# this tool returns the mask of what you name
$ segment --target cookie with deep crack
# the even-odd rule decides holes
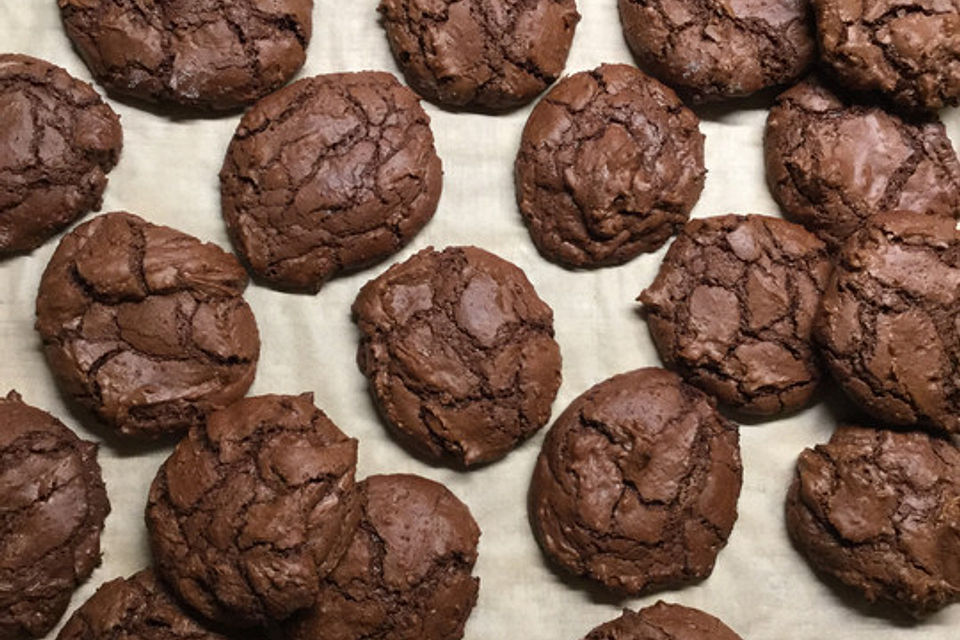
[[[530,0],[522,3],[510,0],[381,0],[378,8],[393,55],[411,87],[427,100],[450,107],[495,112],[507,110],[526,104],[556,80],[563,70],[579,17],[574,0]]]
[[[66,610],[73,592],[100,563],[100,535],[110,508],[97,459],[97,444],[79,439],[74,432],[49,413],[25,404],[14,390],[0,399],[0,640],[23,640],[43,637],[52,630]]]
[[[430,247],[388,270],[362,288],[352,307],[361,335],[357,360],[384,419],[403,443],[431,460],[469,466],[498,460],[547,423],[561,379],[559,346],[554,339],[552,311],[540,298],[519,267],[476,247],[450,247],[438,252]]]
[[[921,432],[904,432],[842,425],[828,442],[801,452],[786,503],[787,530],[797,548],[818,572],[836,579],[872,602],[879,601],[896,605],[915,616],[926,615],[960,599],[960,451],[949,440]]]
[[[200,424],[208,413],[243,397],[254,378],[260,344],[256,321],[242,294],[249,278],[233,255],[172,228],[155,225],[129,213],[115,212],[98,216],[74,229],[61,240],[41,279],[36,306],[36,326],[43,343],[43,351],[63,393],[94,414],[109,427],[129,437],[156,438]]]
[[[325,640],[457,640],[463,636],[464,627],[477,599],[479,580],[470,574],[476,559],[480,531],[467,506],[441,484],[415,475],[396,474],[370,476],[356,486],[364,505],[359,527],[344,557],[324,582],[314,606],[293,618],[284,630],[287,640],[310,640],[321,637]]]
[[[542,550],[556,565],[573,574],[589,578],[614,591],[634,595],[695,582],[708,577],[735,523],[742,479],[738,427],[718,414],[712,399],[667,370],[646,367],[602,381],[575,399],[550,428],[537,461],[529,492],[530,520]]]
[[[515,165],[516,200],[535,244],[543,256],[568,267],[589,268],[621,264],[643,252],[653,252],[681,227],[699,197],[704,184],[704,141],[696,115],[683,105],[672,90],[633,67],[625,65],[603,65],[591,71],[577,73],[560,81],[533,110],[525,126]]]
[[[354,484],[358,441],[346,436],[313,403],[312,393],[295,396],[268,395],[243,399],[211,415],[204,425],[192,429],[160,468],[152,484],[145,513],[156,570],[181,600],[210,620],[232,627],[261,626],[284,619],[315,602],[323,578],[334,569],[350,542],[359,521],[360,507]]]
[[[825,244],[803,227],[778,218],[756,215],[728,215],[691,220],[671,245],[652,284],[640,294],[653,341],[666,365],[679,373],[688,382],[717,397],[719,401],[749,415],[770,416],[798,409],[808,402],[821,376],[811,337],[813,319],[832,267]]]
[[[442,164],[436,153],[429,120],[414,93],[386,72],[368,72],[322,75],[298,81],[260,101],[243,116],[228,150],[220,175],[223,214],[235,247],[257,277],[278,288],[316,292],[334,274],[364,267],[400,250],[430,219],[436,210],[442,183]]]
[[[591,631],[583,640],[742,640],[739,636],[717,618],[697,609],[659,601],[653,605],[636,612],[625,610],[619,618],[601,625]]]
[[[810,77],[778,96],[768,116],[764,138],[766,178],[770,191],[787,217],[813,231],[834,249],[876,213],[897,209],[906,209],[937,215],[955,217],[960,211],[960,165],[943,124],[937,118],[905,119],[878,107],[854,102],[838,93],[815,77]]]
[[[122,146],[122,132],[118,116],[88,84],[72,77],[64,69],[39,59],[17,54],[0,54],[0,112],[3,124],[0,128],[0,258],[34,249],[82,215],[100,207],[109,172],[116,165]]]
[[[131,0],[58,0],[63,23],[67,33],[96,80],[112,94],[151,102],[178,105],[193,109],[219,111],[240,108],[275,90],[287,82],[304,63],[306,48],[311,35],[313,0],[232,1],[210,0],[158,0],[150,2]]]

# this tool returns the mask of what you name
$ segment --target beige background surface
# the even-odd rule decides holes
[[[348,309],[360,285],[384,270],[389,262],[330,283],[316,296],[291,295],[252,285],[246,295],[258,318],[263,344],[259,369],[250,394],[315,392],[317,402],[345,432],[360,439],[359,475],[412,471],[445,483],[470,506],[483,531],[476,574],[482,579],[479,601],[465,631],[468,640],[521,637],[531,640],[577,640],[594,626],[618,615],[621,606],[642,607],[662,598],[700,608],[719,616],[748,640],[836,638],[852,639],[955,638],[960,634],[960,605],[916,626],[905,626],[849,603],[819,581],[789,544],[783,525],[782,504],[797,454],[805,447],[828,438],[836,419],[823,400],[792,418],[743,427],[741,438],[745,473],[739,520],[711,578],[691,588],[622,601],[590,592],[558,575],[546,564],[530,531],[524,506],[528,482],[545,429],[501,462],[467,474],[421,464],[389,439],[376,414],[354,360],[358,335]],[[436,217],[397,259],[429,245],[476,244],[519,264],[555,312],[555,326],[563,357],[563,383],[554,408],[554,417],[580,392],[611,374],[660,363],[633,300],[654,276],[664,250],[619,267],[590,272],[568,272],[542,259],[532,246],[514,202],[512,163],[529,107],[498,117],[450,113],[426,103],[445,170],[443,194]],[[229,248],[219,209],[217,172],[239,116],[174,120],[110,100],[124,125],[124,150],[106,191],[103,212],[122,208]],[[706,140],[707,185],[692,215],[704,216],[733,212],[776,213],[763,179],[761,146],[766,104],[763,99],[699,111]],[[33,327],[35,293],[40,276],[57,243],[53,241],[26,257],[0,262],[0,391],[17,388],[27,402],[51,411],[85,438],[103,440],[66,410],[43,360]],[[112,508],[102,539],[103,563],[73,597],[71,611],[106,580],[133,573],[150,562],[142,513],[149,482],[169,449],[103,443],[99,452]],[[376,18],[376,0],[316,0],[314,34],[303,75],[367,68],[398,72]],[[55,0],[0,0],[0,51],[28,53],[46,59],[89,81],[91,77],[61,29]],[[579,0],[582,15],[566,70],[583,71],[604,62],[632,61],[621,35],[615,0]],[[954,140],[960,132],[960,114],[944,112]]]

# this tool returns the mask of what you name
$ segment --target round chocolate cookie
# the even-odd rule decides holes
[[[23,403],[19,395],[12,390],[0,403],[0,640],[20,640],[43,637],[53,629],[67,608],[73,591],[100,563],[100,534],[110,508],[97,459],[97,444],[80,439],[52,415]]]
[[[863,0],[853,3],[834,0],[811,0],[816,16],[816,23],[822,61],[838,80],[851,89],[881,92],[899,106],[912,110],[936,110],[947,105],[957,105],[960,98],[960,0]]]
[[[17,54],[0,54],[0,258],[32,250],[84,213],[99,208],[107,181],[106,175],[116,164],[122,145],[122,132],[117,114],[103,102],[90,85],[72,77],[63,69],[39,59]]]
[[[233,627],[256,626],[282,620],[315,602],[321,580],[335,567],[349,544],[359,520],[360,507],[354,485],[358,441],[344,435],[313,403],[312,393],[298,396],[270,395],[246,398],[210,415],[204,426],[193,428],[162,465],[150,489],[145,515],[157,571],[183,601],[211,620]]]
[[[838,579],[873,602],[878,600],[897,605],[916,616],[927,614],[960,599],[960,452],[950,441],[921,432],[903,432],[842,425],[827,443],[804,451],[799,457],[795,478],[789,490],[786,505],[787,529],[797,548],[817,571]]]
[[[697,609],[659,601],[652,606],[647,607],[635,613],[625,609],[623,615],[592,630],[583,640],[742,640],[739,636],[717,618]]]
[[[313,0],[232,1],[210,0],[154,0],[147,2],[132,0],[58,0],[66,32],[98,82],[114,94],[153,102],[168,103],[204,110],[226,110],[241,107],[275,90],[287,82],[304,63],[306,49],[311,33]]]
[[[657,250],[687,219],[702,190],[705,178],[703,137],[697,116],[683,105],[671,89],[633,67],[625,65],[604,65],[591,71],[574,74],[558,83],[533,110],[524,129],[515,166],[516,199],[534,242],[544,257],[569,267],[588,268],[621,264],[641,253]]]
[[[875,216],[869,225],[850,238],[838,255],[833,275],[822,298],[820,311],[814,323],[814,335],[835,382],[864,410],[887,424],[923,426],[960,434],[960,329],[956,322],[960,309],[960,238],[953,220],[908,212],[892,212]]]
[[[832,267],[824,244],[804,228],[780,219],[756,215],[728,215],[689,221],[668,250],[654,283],[640,294],[652,338],[664,362],[688,382],[717,397],[719,401],[750,415],[770,416],[798,409],[809,400],[821,377],[811,339],[813,319]]]
[[[620,16],[626,41],[644,68],[687,98],[700,102],[746,96],[766,87],[789,83],[802,76],[815,63],[816,45],[811,12],[807,0],[741,0],[734,2],[719,0],[619,0]]]
[[[468,508],[443,485],[418,476],[397,474],[372,476],[356,485],[365,505],[359,526],[347,552],[336,568],[325,580],[315,605],[292,619],[284,636],[289,640],[366,640],[457,640],[463,636],[464,627],[477,599],[479,579],[470,575],[476,559],[480,531]]]
[[[316,76],[298,81],[259,102],[245,114],[228,149],[220,177],[223,215],[237,250],[257,276],[272,285],[285,289],[317,291],[332,274],[369,265],[399,250],[430,220],[436,209],[441,190],[442,170],[427,117],[414,93],[386,72],[364,72]]]
[[[780,95],[768,115],[764,140],[766,179],[772,195],[789,218],[804,225],[835,249],[871,216],[882,211],[904,209],[954,217],[960,210],[960,165],[942,123],[938,119],[905,120],[878,107],[857,104],[840,97],[816,78],[811,77]]]
[[[720,416],[710,398],[666,370],[646,367],[602,381],[574,400],[549,430],[536,464],[529,493],[531,522],[538,541],[548,557],[569,572],[595,580],[610,589],[631,595],[687,584],[708,576],[735,523],[742,476],[737,426]]]
[[[498,460],[547,423],[561,379],[559,346],[554,339],[553,314],[518,267],[476,247],[450,247],[439,252],[430,247],[395,265],[362,288],[352,308],[362,335],[357,356],[359,368],[369,379],[371,392],[385,420],[404,443],[429,459],[469,466]]]
[[[451,107],[495,112],[511,109],[527,103],[553,83],[563,70],[579,17],[574,0],[385,0],[381,0],[378,7],[391,49],[410,86],[427,100]]]
[[[242,295],[247,283],[246,273],[232,254],[169,227],[153,225],[130,213],[114,212],[97,217],[64,236],[41,278],[36,307],[36,324],[48,362],[63,392],[122,434],[147,438],[159,437],[201,423],[208,412],[226,406],[244,395],[253,380],[260,346],[256,321]]]

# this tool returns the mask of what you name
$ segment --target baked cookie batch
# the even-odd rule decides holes
[[[328,279],[382,262],[408,244],[437,211],[443,169],[420,97],[452,109],[498,113],[527,104],[543,92],[518,142],[514,182],[519,213],[542,257],[573,270],[615,267],[673,240],[655,279],[637,298],[663,364],[616,375],[583,392],[557,417],[545,438],[529,489],[529,521],[548,561],[613,593],[636,595],[707,579],[735,524],[743,473],[736,416],[765,420],[806,407],[828,375],[864,415],[801,455],[785,503],[788,535],[817,571],[869,601],[884,601],[919,618],[960,599],[960,453],[950,436],[960,433],[960,274],[960,165],[935,110],[960,101],[960,1],[891,2],[619,0],[624,35],[642,68],[608,64],[560,79],[580,16],[573,0],[380,0],[379,13],[391,49],[412,91],[387,72],[329,73],[284,86],[304,63],[312,26],[312,0],[259,2],[58,0],[65,30],[99,84],[116,97],[190,113],[246,110],[227,151],[220,177],[222,213],[237,255],[124,211],[98,215],[63,235],[39,283],[35,325],[48,363],[67,401],[125,439],[180,438],[153,481],[145,508],[154,567],[106,583],[69,618],[60,640],[226,638],[268,630],[290,640],[457,640],[478,598],[479,579],[472,575],[480,531],[467,506],[441,484],[409,474],[356,477],[358,444],[314,405],[312,394],[246,397],[261,349],[259,326],[243,297],[249,279],[282,290],[319,292]],[[520,268],[476,246],[427,247],[363,285],[351,309],[361,335],[356,359],[384,422],[410,454],[464,471],[501,459],[548,423],[563,369],[551,311]],[[99,535],[110,509],[94,445],[12,391],[0,403],[0,640],[42,638],[58,624],[74,590],[100,561]],[[90,86],[46,61],[4,52],[0,64],[0,257],[16,260],[99,205],[123,143],[119,118]],[[683,104],[731,99],[787,84],[769,112],[764,140],[767,183],[786,218],[734,214],[687,220],[705,184],[704,141],[696,114]],[[716,618],[695,609],[660,602],[594,628],[586,640],[740,638]]]

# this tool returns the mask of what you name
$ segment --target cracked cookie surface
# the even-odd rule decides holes
[[[391,49],[410,86],[427,100],[451,107],[495,111],[511,109],[527,103],[557,79],[563,70],[579,17],[574,0],[381,0],[379,10]]]
[[[0,640],[20,640],[43,637],[53,629],[67,608],[73,591],[100,563],[100,534],[110,508],[97,459],[97,444],[79,439],[74,433],[49,413],[25,404],[14,390],[0,399]]]
[[[828,442],[802,452],[786,502],[787,529],[797,548],[817,570],[841,581],[872,602],[880,600],[898,605],[915,616],[926,615],[960,599],[960,452],[950,441],[921,432],[904,432],[842,425]]]
[[[115,94],[158,103],[170,103],[201,110],[232,110],[250,103],[284,85],[303,64],[311,33],[313,0],[173,0],[57,0],[66,32],[98,82]]]
[[[457,640],[463,636],[464,627],[477,599],[479,579],[470,575],[476,559],[480,531],[468,508],[442,484],[415,475],[396,474],[370,476],[356,486],[364,504],[359,527],[343,559],[323,583],[316,604],[285,628],[287,640],[310,640],[321,637],[327,640]]]
[[[534,109],[525,125],[515,166],[515,185],[518,205],[537,249],[548,259],[569,267],[588,268],[621,264],[641,253],[657,250],[687,219],[702,190],[705,176],[703,138],[696,115],[682,104],[671,89],[633,67],[625,65],[603,65],[592,71],[577,73],[560,81]]]
[[[549,430],[536,464],[529,493],[531,525],[547,557],[571,573],[593,579],[613,591],[636,595],[656,589],[684,585],[706,578],[712,571],[717,554],[726,543],[736,519],[742,476],[737,426],[722,417],[706,394],[684,383],[676,374],[655,367],[620,374],[594,386],[572,402]]]
[[[151,546],[158,573],[182,600],[209,619],[230,627],[263,626],[272,621],[281,621],[314,602],[322,579],[332,571],[349,545],[361,514],[354,483],[357,455],[357,441],[344,435],[314,404],[310,393],[297,396],[269,395],[243,399],[209,417],[205,425],[191,429],[160,469],[150,488],[146,516]]]
[[[770,191],[788,218],[805,226],[835,249],[873,215],[884,211],[903,209],[954,217],[960,212],[960,165],[943,124],[937,119],[905,120],[878,107],[858,104],[840,96],[820,80],[812,76],[778,96],[768,116],[764,138],[766,178]]]
[[[635,613],[625,609],[623,615],[592,630],[583,640],[741,640],[741,638],[718,619],[697,609],[660,601]]]
[[[96,217],[65,235],[43,273],[37,298],[36,323],[46,357],[63,393],[90,411],[110,427],[126,435],[151,439],[201,423],[206,414],[243,396],[254,379],[260,344],[255,318],[241,295],[247,284],[247,275],[233,254],[168,227],[153,225],[130,213],[114,212]]]
[[[256,276],[272,285],[285,289],[317,291],[331,275],[357,269],[382,259],[402,248],[433,216],[441,193],[442,166],[436,153],[429,120],[415,94],[386,72],[319,75],[299,81],[258,102],[243,118],[228,149],[220,177],[223,214],[235,246]]]
[[[814,316],[832,267],[824,244],[804,228],[780,219],[756,215],[728,215],[689,221],[669,249],[654,282],[640,294],[653,340],[663,361],[688,382],[717,397],[719,401],[750,415],[770,416],[798,409],[808,402],[821,377],[810,335]]]
[[[559,346],[554,339],[552,310],[540,299],[522,271],[513,264],[476,247],[449,247],[440,252],[429,247],[364,285],[353,305],[353,314],[362,334],[357,359],[383,417],[403,442],[429,459],[470,466],[500,459],[546,423],[561,380]]]
[[[17,54],[0,54],[0,170],[0,258],[32,250],[80,216],[100,207],[109,172],[116,165],[122,146],[122,132],[118,116],[88,84],[74,78],[63,69],[39,59]]]

